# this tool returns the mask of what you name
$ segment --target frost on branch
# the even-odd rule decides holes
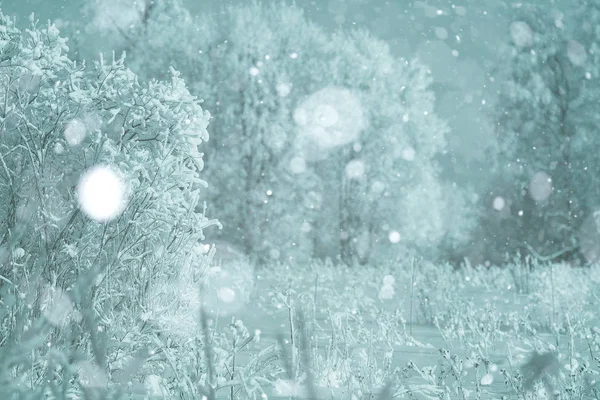
[[[135,321],[144,312],[143,297],[156,283],[166,281],[186,269],[196,279],[202,279],[207,262],[212,255],[195,251],[198,241],[204,239],[204,229],[217,223],[204,215],[199,193],[207,185],[201,177],[203,166],[201,148],[208,139],[207,127],[209,116],[189,92],[177,72],[171,70],[171,81],[143,82],[125,66],[123,58],[101,59],[90,68],[68,59],[66,41],[53,25],[40,26],[35,20],[27,31],[19,31],[8,17],[0,15],[0,86],[3,98],[0,110],[0,260],[4,279],[0,283],[0,296],[11,314],[28,323],[24,330],[8,324],[4,326],[15,344],[0,349],[0,387],[11,392],[24,390],[39,377],[50,376],[55,358],[45,355],[50,350],[56,355],[64,349],[78,358],[92,360],[88,370],[108,371],[120,365],[106,365],[112,351],[104,346],[109,339],[140,334]],[[14,376],[13,365],[23,353],[31,357],[44,357],[44,361],[28,360],[35,366]],[[70,331],[70,335],[53,336],[52,349],[40,346],[58,323]],[[121,356],[133,355],[145,345],[142,337]],[[102,381],[89,376],[85,379],[93,386]],[[80,316],[65,319],[67,313]],[[42,289],[47,296],[36,296]],[[18,263],[18,268],[3,268]]]

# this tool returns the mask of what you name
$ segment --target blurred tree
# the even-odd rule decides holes
[[[210,199],[221,205],[217,214],[221,220],[226,221],[223,237],[242,245],[245,252],[256,259],[298,260],[312,257],[310,233],[306,227],[315,224],[319,205],[313,204],[320,195],[320,179],[303,158],[297,158],[295,150],[296,125],[292,116],[295,104],[322,85],[322,77],[327,61],[327,36],[314,25],[309,23],[298,8],[277,5],[263,6],[253,3],[247,6],[227,8],[223,14],[204,19],[193,35],[193,45],[200,47],[187,76],[196,92],[204,94],[205,106],[213,111],[214,118],[212,122],[213,136],[206,151],[209,164],[215,164],[206,170],[210,180],[222,179],[220,183],[210,187]]]
[[[505,197],[508,210],[506,226],[510,233],[501,235],[510,249],[557,259],[571,259],[580,257],[582,224],[598,204],[598,186],[596,182],[600,164],[590,150],[597,140],[598,119],[593,109],[598,91],[591,75],[598,72],[588,54],[594,54],[595,38],[594,8],[590,2],[581,2],[575,12],[564,17],[559,12],[550,13],[543,7],[535,5],[522,5],[509,28],[511,42],[506,51],[506,63],[500,77],[503,83],[499,96],[497,121],[499,148],[498,170],[502,181],[508,183]]]
[[[437,252],[441,241],[453,227],[446,225],[444,217],[448,195],[443,190],[436,158],[446,147],[445,136],[448,131],[447,125],[434,114],[434,94],[429,87],[432,81],[429,69],[417,60],[410,61],[392,56],[386,43],[373,37],[366,31],[357,31],[347,34],[334,34],[333,45],[337,51],[331,68],[332,80],[338,85],[349,89],[359,98],[365,122],[357,138],[333,154],[331,162],[338,164],[336,170],[341,172],[340,210],[341,254],[346,263],[355,257],[366,263],[375,247],[380,249],[402,247],[430,256]],[[388,235],[397,230],[401,235],[401,241],[389,248]],[[453,210],[460,215],[470,210]],[[373,246],[376,242],[386,246]],[[359,175],[354,172],[360,166]]]
[[[385,258],[381,250],[396,252],[401,249],[420,252],[432,258],[443,241],[448,250],[458,244],[458,230],[471,226],[475,214],[472,207],[452,211],[466,223],[449,222],[444,216],[449,203],[443,189],[436,158],[445,148],[446,124],[435,115],[430,71],[417,60],[410,61],[392,56],[386,43],[363,31],[329,34],[308,21],[298,7],[281,5],[265,5],[255,1],[245,6],[227,7],[220,14],[199,16],[197,21],[187,15],[178,0],[162,0],[155,3],[153,10],[164,9],[164,13],[150,15],[134,33],[123,34],[122,49],[127,47],[139,74],[158,77],[166,65],[173,65],[183,72],[193,92],[202,94],[205,107],[213,113],[211,141],[205,146],[208,180],[214,183],[207,194],[210,204],[220,204],[215,214],[226,224],[221,237],[242,247],[246,253],[260,259],[293,260],[340,255],[344,262],[367,262],[375,249]],[[390,246],[388,235],[394,231],[402,232],[402,243]]]

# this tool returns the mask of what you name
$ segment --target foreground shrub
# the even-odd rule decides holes
[[[127,383],[150,354],[146,348],[155,333],[141,316],[146,310],[146,298],[157,282],[171,282],[181,271],[189,271],[199,283],[210,254],[197,249],[205,228],[216,223],[198,212],[199,192],[205,184],[199,176],[204,164],[197,146],[208,140],[207,127],[209,117],[173,70],[171,82],[142,82],[124,66],[123,59],[100,60],[91,69],[68,59],[66,41],[52,24],[41,28],[32,18],[29,30],[19,30],[11,20],[0,14],[0,205],[0,398],[30,395],[36,398],[52,392],[56,398],[67,398],[71,392],[101,395],[109,383]],[[113,378],[121,371],[120,381]]]

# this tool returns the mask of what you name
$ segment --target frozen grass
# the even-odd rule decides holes
[[[186,399],[258,399],[262,398],[361,399],[417,398],[422,399],[597,399],[600,395],[600,333],[598,316],[600,268],[576,269],[560,264],[546,265],[530,260],[498,268],[464,266],[460,269],[418,261],[358,269],[318,262],[304,267],[284,265],[264,267],[256,274],[251,293],[246,293],[245,306],[237,310],[217,305],[208,311],[200,308],[205,299],[194,297],[189,281],[171,286],[160,284],[160,295],[139,306],[128,300],[108,312],[85,303],[85,287],[93,287],[93,278],[79,280],[80,289],[66,297],[58,291],[43,295],[43,299],[29,298],[32,308],[18,306],[21,302],[2,293],[2,322],[0,334],[0,398],[109,399],[175,398]],[[44,312],[54,303],[71,313]],[[165,301],[161,307],[139,313],[159,299]],[[190,328],[189,317],[194,314],[196,322]]]

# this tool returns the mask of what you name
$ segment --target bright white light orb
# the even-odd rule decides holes
[[[73,119],[66,126],[64,132],[64,136],[67,142],[71,146],[76,146],[82,143],[85,138],[87,133],[87,129],[85,123],[77,119]]]
[[[395,231],[390,231],[388,237],[389,241],[394,244],[399,243],[401,239],[401,236],[399,232]]]
[[[493,208],[498,211],[501,211],[505,206],[505,200],[501,197],[495,197],[493,201]]]
[[[83,212],[91,218],[99,222],[107,222],[117,217],[124,211],[127,202],[125,184],[118,174],[111,167],[104,165],[98,165],[84,172],[79,182],[77,189],[79,207]]]

